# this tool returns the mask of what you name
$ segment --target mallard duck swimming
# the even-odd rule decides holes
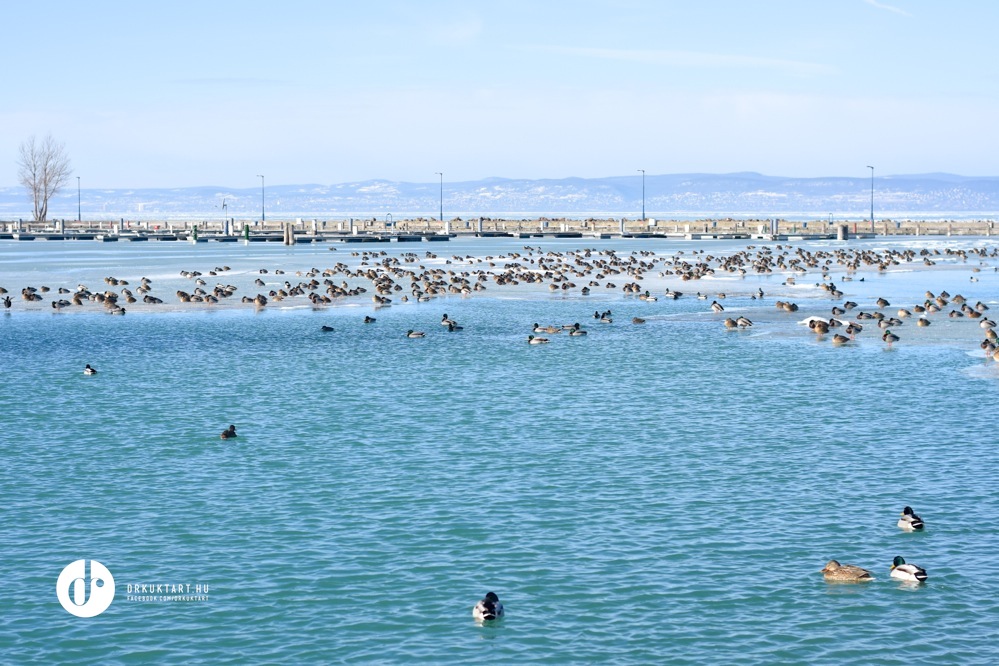
[[[833,582],[865,582],[874,580],[873,576],[870,571],[854,565],[843,565],[835,560],[830,560],[821,571],[824,575],[825,580]]]
[[[235,438],[237,437],[236,431],[236,427],[234,425],[230,425],[226,430],[222,431],[220,438],[224,440]]]
[[[500,619],[504,616],[504,608],[497,595],[493,592],[488,592],[483,599],[478,602],[473,608],[472,613],[474,619],[478,622],[492,621]]]
[[[921,518],[913,512],[912,508],[908,506],[905,506],[900,518],[897,523],[897,526],[904,531],[915,531],[924,529],[925,524]]]
[[[924,582],[927,578],[927,573],[924,569],[913,564],[907,564],[901,556],[896,556],[890,569],[892,578],[912,582]]]
[[[528,340],[529,344],[545,344],[550,342],[549,338],[540,337],[536,337],[532,335],[528,335]]]
[[[411,329],[407,331],[407,338],[425,338],[425,333],[423,332],[415,331]]]

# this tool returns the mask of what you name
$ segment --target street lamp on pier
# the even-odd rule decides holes
[[[870,209],[870,219],[871,223],[872,233],[874,232],[874,167],[869,165],[867,166],[871,171],[871,186]]]
[[[645,206],[645,169],[638,169],[642,174],[642,219],[643,223],[646,219]]]
[[[258,175],[256,176],[261,178],[261,221],[265,223],[265,179],[264,175]]]
[[[449,231],[444,227],[443,214],[443,172],[435,172],[435,175],[440,175],[440,215],[439,219],[446,234]]]

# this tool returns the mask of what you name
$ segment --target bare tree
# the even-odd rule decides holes
[[[25,187],[34,204],[34,219],[39,222],[45,222],[47,218],[49,200],[65,185],[71,174],[70,161],[65,152],[64,144],[57,142],[51,135],[47,135],[43,141],[37,142],[34,135],[26,141],[21,143],[18,162],[20,183]]]

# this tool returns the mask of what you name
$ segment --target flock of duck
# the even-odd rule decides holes
[[[783,285],[795,285],[796,278],[810,271],[821,273],[822,282],[814,284],[832,299],[841,299],[845,293],[831,280],[830,270],[837,266],[844,270],[841,281],[852,281],[861,267],[883,271],[912,262],[933,265],[943,257],[962,263],[978,260],[970,269],[977,274],[988,261],[999,258],[999,248],[929,250],[897,249],[840,249],[811,251],[781,244],[763,247],[751,246],[727,256],[716,256],[704,250],[678,251],[669,256],[643,250],[624,255],[610,249],[555,252],[532,247],[496,256],[442,258],[429,251],[422,256],[408,251],[392,257],[385,250],[352,252],[354,267],[340,261],[330,268],[296,271],[294,284],[282,269],[259,269],[253,285],[271,289],[240,297],[239,302],[261,309],[272,303],[304,297],[315,309],[370,292],[376,308],[390,306],[394,300],[423,302],[442,295],[467,296],[490,287],[547,284],[551,292],[589,294],[595,289],[618,290],[644,301],[684,298],[683,292],[667,287],[659,296],[639,283],[649,277],[697,280],[720,273],[740,275],[779,272],[788,273]],[[879,297],[873,311],[861,311],[856,301],[844,300],[833,305],[829,316],[811,316],[799,322],[820,338],[830,334],[833,345],[844,345],[855,340],[867,325],[876,326],[888,347],[902,340],[898,330],[910,320],[920,329],[932,325],[934,315],[949,307],[948,319],[975,319],[985,334],[979,345],[987,357],[999,361],[999,335],[984,303],[969,304],[965,296],[926,292],[924,301],[886,315],[889,301]],[[110,276],[103,279],[110,289],[93,290],[80,283],[74,291],[59,286],[60,298],[50,301],[54,312],[97,302],[111,315],[124,315],[126,306],[140,302],[152,308],[166,301],[153,293],[153,281],[143,276],[132,292],[128,280]],[[233,270],[225,264],[205,272],[184,270],[179,275],[194,282],[192,290],[176,290],[177,303],[211,306],[233,298],[239,290],[237,286],[219,279]],[[534,327],[527,343],[537,346],[552,341],[547,335],[564,332],[573,337],[587,336],[587,331],[578,323]],[[755,325],[748,316],[727,316],[723,303],[726,293],[717,293],[710,305],[710,313],[724,316],[723,325],[728,330],[747,330]],[[22,288],[21,297],[26,302],[42,301],[50,286]],[[777,312],[794,313],[800,309],[795,302],[775,300]],[[463,327],[445,315],[441,324],[450,332],[462,331]],[[612,323],[611,313],[596,311],[593,317],[600,323]],[[9,311],[13,304],[7,290],[0,286],[3,306]],[[410,338],[426,338],[426,332],[410,328],[405,335]],[[765,300],[762,287],[749,295],[752,300]],[[630,322],[642,325],[646,320],[636,315]],[[709,295],[696,292],[697,299],[708,300]],[[375,317],[365,316],[365,323],[374,323]],[[333,326],[323,326],[321,331],[333,332]]]
[[[852,583],[873,581],[874,577],[870,570],[854,565],[842,564],[836,560],[830,560],[821,571],[826,581]],[[890,567],[890,577],[909,583],[924,583],[928,578],[926,570],[914,564],[907,563],[903,557],[896,555]],[[911,507],[905,506],[897,525],[901,530],[909,532],[923,531],[925,525],[922,519],[916,515]]]
[[[947,316],[952,319],[966,318],[978,320],[979,327],[983,329],[985,337],[980,345],[988,357],[999,361],[997,350],[999,335],[995,332],[996,322],[984,314],[991,308],[980,300],[973,306],[968,305],[965,297],[959,294],[952,297],[944,290],[938,296],[927,290],[924,303],[915,305],[910,309],[901,307],[897,312],[897,316],[886,316],[881,310],[891,306],[885,298],[878,298],[875,304],[878,310],[870,313],[859,310],[852,320],[847,320],[842,317],[859,306],[856,302],[847,300],[840,306],[833,306],[830,318],[812,316],[800,321],[819,337],[841,328],[843,333],[835,332],[832,339],[833,343],[839,345],[852,341],[864,328],[863,320],[871,321],[882,331],[881,339],[890,346],[902,338],[890,329],[903,326],[907,319],[917,314],[916,327],[923,328],[930,326],[932,322],[929,316],[940,311],[949,304],[960,307],[951,310]],[[734,320],[728,317],[724,323],[729,329],[750,327],[753,323],[744,317]],[[777,300],[777,309],[788,312],[798,311],[797,304]],[[831,282],[824,286],[832,294],[840,293]]]
[[[484,257],[458,256],[443,259],[429,250],[422,257],[409,251],[392,257],[385,250],[353,252],[358,261],[354,268],[342,261],[329,268],[296,271],[294,284],[281,269],[260,269],[253,286],[271,289],[240,297],[240,302],[258,307],[286,299],[305,298],[316,306],[331,305],[339,300],[375,292],[370,296],[376,305],[389,305],[396,297],[400,302],[423,301],[442,295],[469,295],[492,286],[546,285],[551,292],[591,294],[596,288],[638,296],[641,300],[658,300],[639,283],[650,276],[690,281],[721,274],[744,276],[751,272],[763,275],[779,271],[789,274],[784,284],[793,286],[796,278],[810,271],[820,273],[824,281],[836,265],[847,271],[842,280],[851,281],[855,272],[863,267],[884,271],[913,262],[934,265],[942,256],[964,263],[977,258],[980,264],[970,269],[978,273],[986,260],[999,258],[999,249],[895,250],[843,249],[810,251],[782,244],[764,247],[751,246],[727,256],[716,256],[704,250],[679,251],[667,256],[644,250],[624,255],[610,249],[556,252],[525,246],[524,251]],[[81,284],[73,291],[60,286],[59,297],[50,303],[55,311],[96,301],[110,311],[141,301],[150,306],[164,303],[163,297],[152,295],[152,281],[144,277],[132,292],[126,280],[106,276],[107,285],[121,289],[92,290]],[[207,272],[183,270],[179,275],[194,282],[193,290],[176,290],[175,295],[179,303],[214,305],[233,298],[239,290],[237,286],[217,279],[231,271],[230,266],[217,266]],[[50,287],[24,287],[21,292],[23,301],[42,301]],[[6,289],[0,287],[5,309],[12,305]],[[830,284],[824,286],[835,299],[843,293]],[[664,298],[679,298],[683,294],[666,288]],[[717,300],[711,306],[717,312],[723,311]],[[216,278],[212,287],[207,279]]]

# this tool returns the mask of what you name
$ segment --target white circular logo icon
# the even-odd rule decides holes
[[[57,598],[64,609],[77,617],[86,618],[97,616],[108,608],[113,600],[115,592],[115,582],[109,570],[101,563],[96,560],[90,560],[90,569],[88,577],[87,560],[80,559],[66,566],[59,575],[56,585]]]

